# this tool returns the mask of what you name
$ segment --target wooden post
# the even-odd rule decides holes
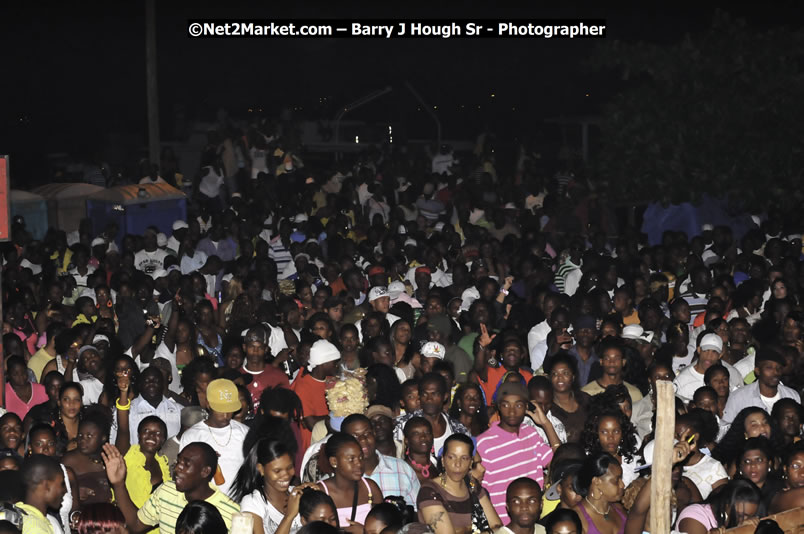
[[[675,394],[672,382],[660,380],[656,382],[657,419],[654,439],[655,443],[652,466],[651,487],[651,507],[650,532],[656,534],[669,533],[671,529],[672,457],[675,429]]]

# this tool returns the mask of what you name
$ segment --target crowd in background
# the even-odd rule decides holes
[[[256,124],[243,131],[228,126],[211,136],[197,174],[149,165],[140,183],[171,181],[189,193],[189,215],[166,232],[151,226],[141,235],[122,235],[114,223],[94,232],[91,220],[71,234],[52,227],[40,242],[31,238],[22,219],[14,220],[11,242],[2,245],[3,341],[5,360],[5,410],[0,427],[0,533],[226,533],[245,517],[255,534],[453,532],[635,534],[648,531],[657,379],[674,382],[676,405],[672,521],[675,532],[703,534],[799,507],[804,501],[804,447],[800,443],[804,313],[801,228],[785,214],[769,211],[741,237],[725,226],[704,226],[696,236],[670,231],[653,247],[635,228],[619,226],[607,193],[567,172],[545,172],[533,154],[523,149],[509,172],[499,174],[490,141],[481,136],[474,151],[462,155],[443,145],[425,157],[384,147],[331,164],[306,164],[304,150],[277,129]],[[773,521],[759,523],[759,532],[778,532]]]

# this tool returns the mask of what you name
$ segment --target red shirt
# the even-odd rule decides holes
[[[250,393],[255,413],[258,409],[260,404],[260,397],[265,389],[277,386],[290,388],[290,383],[287,375],[273,366],[267,365],[263,371],[259,373],[250,372],[246,369],[244,363],[244,367],[240,369],[241,374],[252,376],[252,382],[246,386]]]
[[[294,391],[300,399],[303,411],[303,417],[316,416],[325,416],[329,414],[329,409],[326,400],[326,386],[324,381],[319,381],[306,372],[302,371],[293,382],[290,389]],[[311,440],[311,431],[302,425],[302,449],[305,450],[309,447]]]
[[[484,392],[486,405],[491,406],[493,403],[493,396],[500,382],[507,371],[503,366],[493,368],[488,368],[487,373],[487,379],[484,383],[478,376],[478,380]],[[534,375],[528,371],[519,368],[518,372],[524,379],[526,385]]]

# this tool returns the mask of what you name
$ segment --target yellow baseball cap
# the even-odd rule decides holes
[[[242,408],[237,387],[233,381],[226,379],[217,379],[209,382],[206,393],[209,405],[212,410],[223,413],[233,413],[238,411]]]

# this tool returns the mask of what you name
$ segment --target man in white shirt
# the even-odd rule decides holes
[[[545,319],[531,328],[527,336],[528,351],[530,356],[530,368],[536,371],[542,366],[547,350],[547,345],[546,341],[551,329],[549,322],[552,313],[560,304],[560,298],[558,294],[553,293],[549,293],[543,296],[542,310]]]
[[[704,373],[713,365],[719,363],[729,371],[730,379],[730,389],[734,390],[742,385],[742,376],[735,368],[726,362],[721,360],[721,355],[723,351],[722,337],[711,331],[703,336],[696,351],[697,357],[693,364],[686,367],[681,370],[674,381],[676,388],[676,395],[686,403],[691,401],[696,390],[704,385]]]
[[[89,345],[85,345],[79,349],[78,363],[74,372],[74,380],[77,376],[77,381],[82,385],[84,392],[82,400],[85,406],[92,404],[97,403],[100,396],[103,390],[103,382],[98,378],[102,376],[103,368],[103,363],[99,352],[96,347]]]
[[[742,387],[730,393],[729,397],[723,412],[723,422],[729,425],[741,410],[747,407],[759,407],[770,413],[775,403],[782,398],[791,398],[800,403],[800,394],[793,389],[785,386],[780,381],[782,370],[786,363],[784,356],[772,349],[763,349],[757,354],[754,372],[757,378],[756,382]]]
[[[135,254],[134,263],[136,269],[150,275],[156,270],[164,268],[164,258],[168,255],[166,251],[158,248],[157,235],[157,230],[152,227],[148,227],[144,233],[144,248]]]
[[[221,473],[216,474],[215,481],[223,481],[217,485],[221,492],[227,494],[234,480],[238,470],[244,461],[243,444],[248,431],[248,427],[232,419],[233,415],[242,408],[237,387],[232,381],[225,379],[217,379],[210,382],[207,388],[207,399],[210,409],[210,413],[207,420],[196,424],[183,433],[180,443],[180,451],[190,443],[199,442],[207,443],[216,451],[219,457],[218,467]]]
[[[180,268],[183,275],[186,275],[202,269],[206,263],[208,257],[206,253],[196,249],[196,244],[189,235],[184,237],[184,240],[181,245],[180,256]]]
[[[389,326],[392,326],[392,324],[401,318],[393,314],[389,313],[390,305],[390,296],[385,286],[377,286],[370,289],[368,295],[369,304],[373,310],[384,314]],[[362,323],[362,319],[355,322],[355,326],[358,330],[360,341],[363,342],[363,337],[361,325]]]
[[[442,145],[438,154],[432,157],[431,168],[433,174],[442,174],[451,175],[451,166],[457,162],[454,156],[454,153],[448,145]]]
[[[165,375],[155,366],[149,366],[141,372],[139,379],[139,388],[140,394],[132,400],[129,414],[130,440],[131,445],[138,444],[138,427],[141,421],[147,417],[153,415],[158,416],[166,425],[168,434],[164,439],[168,439],[178,434],[181,428],[181,414],[182,406],[172,399],[164,396],[165,384]],[[111,442],[115,443],[117,431],[117,421],[115,413],[112,429]]]
[[[181,243],[188,232],[189,228],[188,224],[184,220],[178,219],[172,225],[173,234],[167,241],[167,248],[175,253],[178,253]]]

